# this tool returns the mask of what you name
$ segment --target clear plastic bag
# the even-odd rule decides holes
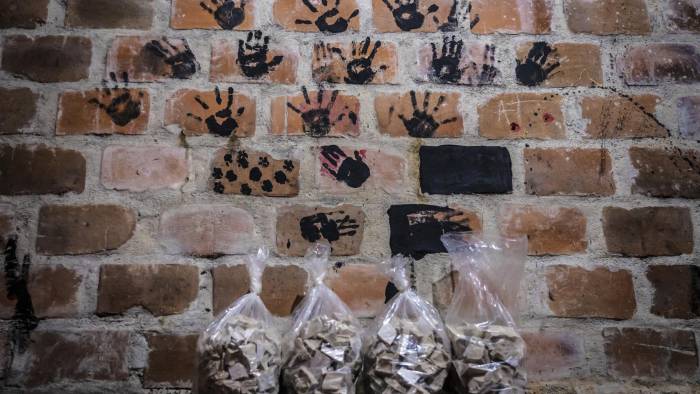
[[[459,275],[452,300],[447,310],[445,320],[453,351],[453,359],[450,365],[449,381],[451,389],[460,393],[524,393],[527,382],[526,375],[521,366],[526,351],[525,343],[517,329],[518,301],[518,292],[524,273],[524,265],[527,252],[527,241],[525,237],[519,238],[485,237],[475,233],[452,233],[443,235],[441,239],[446,248]]]
[[[291,344],[287,352],[287,359],[283,371],[283,380],[285,388],[291,393],[353,394],[355,390],[354,386],[361,367],[361,353],[362,341],[359,324],[349,308],[334,292],[323,283],[326,273],[330,248],[327,244],[315,243],[306,253],[306,265],[313,283],[306,296],[293,312],[290,340],[284,342]]]
[[[235,394],[254,393],[267,393],[274,394],[279,392],[279,378],[282,361],[281,348],[281,336],[275,327],[274,318],[268,310],[259,295],[261,288],[261,279],[269,251],[263,247],[258,250],[257,254],[249,256],[247,265],[251,284],[249,293],[239,298],[207,327],[198,339],[197,348],[197,373],[195,377],[195,393],[231,393]]]
[[[430,303],[419,296],[410,286],[408,272],[410,262],[408,258],[399,255],[392,258],[389,264],[385,264],[385,270],[399,292],[389,302],[382,314],[378,316],[366,342],[367,390],[373,393],[436,393],[441,391],[447,375],[447,370],[450,357],[450,344],[443,323],[437,310]]]

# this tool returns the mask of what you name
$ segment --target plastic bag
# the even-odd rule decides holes
[[[280,369],[282,363],[281,348],[281,337],[274,324],[274,317],[267,309],[259,295],[261,288],[261,279],[268,253],[267,249],[263,247],[258,250],[257,254],[249,256],[247,265],[251,282],[250,292],[237,300],[209,325],[199,338],[197,346],[197,363],[198,367],[195,384],[195,392],[204,394],[217,393],[278,393]]]
[[[450,344],[443,324],[438,312],[430,303],[419,296],[410,286],[408,277],[409,259],[402,256],[394,256],[390,263],[385,265],[387,273],[399,291],[390,301],[382,314],[377,317],[376,322],[370,331],[371,335],[367,341],[368,347],[366,351],[367,363],[367,383],[369,391],[375,393],[436,393],[441,391],[447,375],[447,370],[450,357]]]
[[[329,288],[323,282],[327,269],[330,246],[316,242],[306,254],[306,263],[313,285],[306,296],[293,312],[291,334],[291,345],[283,373],[284,387],[292,393],[354,394],[354,385],[361,368],[361,350],[362,342],[359,323],[354,317],[348,306]]]
[[[526,375],[520,364],[526,354],[525,342],[517,331],[516,319],[519,287],[524,274],[524,265],[527,252],[527,241],[525,237],[519,238],[484,237],[474,233],[452,233],[443,235],[441,239],[445,246],[459,275],[452,300],[447,310],[445,320],[453,351],[453,359],[450,365],[449,383],[452,388],[458,393],[524,393],[527,382]]]

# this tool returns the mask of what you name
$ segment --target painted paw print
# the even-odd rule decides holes
[[[419,9],[419,0],[393,0],[394,4],[392,5],[389,0],[382,0],[387,7],[392,13],[396,24],[402,31],[409,31],[422,27],[426,16],[430,14],[433,14],[439,10],[439,6],[432,4],[428,7],[426,14],[421,13]],[[433,17],[435,22],[438,23],[437,18]]]
[[[456,41],[455,35],[450,39],[445,35],[439,57],[435,43],[431,43],[432,53],[431,67],[432,67],[431,79],[435,82],[440,83],[458,83],[461,79],[466,67],[460,68],[460,64],[462,59],[463,40]]]
[[[537,86],[546,80],[556,68],[560,66],[560,61],[548,62],[550,54],[556,51],[547,42],[535,42],[529,52],[524,62],[519,59],[516,60],[517,64],[516,69],[516,77],[519,82],[527,86]]]
[[[437,129],[442,125],[457,121],[457,117],[448,118],[441,121],[436,120],[435,115],[440,109],[446,98],[442,95],[439,96],[435,105],[431,110],[429,101],[431,93],[425,91],[423,99],[422,105],[419,109],[415,91],[411,91],[410,95],[413,111],[409,118],[403,114],[399,114],[398,117],[403,123],[409,135],[413,137],[424,138],[432,137]],[[389,111],[391,116],[395,108],[390,107]]]
[[[353,151],[353,157],[349,157],[343,150],[336,145],[330,145],[321,147],[321,163],[323,168],[321,173],[334,178],[338,181],[344,183],[353,188],[358,188],[370,177],[370,167],[363,161],[365,157],[365,150]]]
[[[173,78],[186,79],[190,77],[198,70],[199,66],[193,53],[186,42],[183,41],[183,48],[179,48],[167,39],[165,38],[159,40],[152,40],[145,45],[145,50],[159,58],[171,68],[171,75]]]
[[[298,176],[299,172],[292,160],[275,160],[265,153],[253,152],[239,150],[237,151],[226,151],[223,155],[219,154],[215,160],[212,171],[213,190],[218,193],[230,193],[248,195],[283,196],[292,196],[298,194]]]
[[[232,110],[234,93],[233,87],[229,87],[228,90],[226,105],[224,108],[214,111],[204,119],[197,115],[187,112],[187,116],[205,123],[210,133],[218,136],[229,137],[238,129],[239,124],[236,118],[240,117],[245,111],[245,107],[241,106],[237,108],[235,112]],[[195,100],[205,111],[209,111],[211,108],[210,104],[206,102],[199,96],[195,96]],[[215,100],[217,105],[221,106],[223,102],[219,88],[215,87]]]
[[[141,100],[144,96],[142,91],[135,95],[126,87],[128,84],[128,74],[125,72],[121,75],[125,86],[119,89],[117,78],[115,72],[110,72],[110,79],[115,83],[112,88],[101,88],[102,94],[100,98],[91,98],[88,102],[97,106],[109,116],[113,123],[119,126],[125,126],[141,115]]]
[[[357,116],[353,111],[341,112],[335,119],[331,119],[330,115],[336,101],[339,91],[335,90],[332,91],[330,99],[324,104],[324,89],[319,89],[314,103],[312,103],[307,90],[305,86],[302,86],[302,91],[305,103],[304,108],[298,108],[287,101],[288,108],[300,115],[303,123],[303,130],[306,135],[317,138],[327,136],[330,132],[332,127],[338,122],[343,120],[346,115],[354,125],[357,123]]]
[[[301,218],[299,225],[302,237],[309,242],[315,242],[323,238],[330,242],[336,241],[345,236],[354,236],[357,232],[358,225],[356,221],[342,211],[337,212],[319,213]]]
[[[246,0],[241,0],[238,6],[234,0],[209,0],[213,6],[209,6],[205,1],[200,2],[200,6],[206,11],[211,14],[222,29],[231,30],[242,23],[245,18],[245,10]]]
[[[331,6],[329,0],[321,0],[321,7],[318,7],[312,4],[310,0],[302,0],[303,4],[314,14],[319,14],[315,21],[300,19],[295,20],[295,24],[315,24],[320,32],[335,33],[345,32],[347,29],[350,21],[359,15],[359,10],[357,9],[351,12],[349,16],[345,17],[339,15],[340,13],[339,8],[340,0],[335,0],[333,6]]]
[[[249,32],[245,41],[239,40],[237,62],[240,66],[242,73],[247,77],[253,79],[258,79],[268,74],[283,61],[283,55],[275,56],[268,61],[269,44],[270,36],[263,36],[261,31],[253,32]]]

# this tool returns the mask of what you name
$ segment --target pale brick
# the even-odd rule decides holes
[[[365,318],[375,317],[384,310],[385,292],[386,288],[389,282],[389,278],[383,273],[378,265],[374,264],[348,264],[346,263],[337,268],[334,273],[329,273],[327,280],[328,285],[348,306],[352,310],[356,317]]]
[[[188,163],[186,149],[177,147],[159,146],[110,146],[105,149],[102,159],[101,182],[105,188],[138,192],[168,188],[177,188],[183,185],[188,175]]]
[[[478,109],[479,115],[479,134],[485,138],[494,139],[518,139],[525,138],[548,139],[560,139],[565,138],[565,127],[566,121],[562,111],[562,96],[555,94],[523,93],[511,93],[509,94],[501,94],[492,98]]]
[[[501,211],[500,217],[501,225],[501,233],[509,237],[528,236],[528,250],[530,255],[571,254],[585,252],[587,247],[586,224],[586,218],[579,209],[546,205],[548,206],[520,205],[506,205]]]

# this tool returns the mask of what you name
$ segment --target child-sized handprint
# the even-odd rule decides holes
[[[186,79],[192,76],[198,70],[199,66],[193,53],[186,42],[182,40],[183,48],[179,48],[172,43],[168,39],[164,38],[160,40],[152,40],[145,45],[146,50],[160,59],[171,68],[171,77],[182,79]]]
[[[302,122],[303,132],[312,137],[321,137],[326,136],[330,133],[331,129],[336,123],[342,121],[346,115],[354,125],[357,123],[357,116],[353,111],[341,112],[335,119],[331,119],[331,113],[336,101],[339,91],[335,90],[332,91],[330,99],[324,104],[324,89],[319,89],[314,103],[312,103],[307,90],[305,86],[302,86],[302,91],[305,103],[303,107],[299,108],[287,101],[288,108],[300,115]]]
[[[364,150],[355,150],[353,153],[354,158],[347,155],[341,148],[336,145],[329,145],[321,147],[321,155],[322,173],[332,177],[339,181],[344,183],[353,188],[358,188],[370,177],[370,167],[363,161],[365,153]]]
[[[269,35],[264,37],[261,31],[249,32],[245,42],[239,39],[238,48],[238,55],[236,61],[240,66],[242,73],[247,77],[253,79],[258,79],[269,73],[282,62],[283,56],[279,55],[274,57],[268,61],[268,54],[269,50],[268,46],[270,39]]]
[[[381,45],[381,41],[375,41],[371,51],[368,55],[370,44],[370,38],[368,37],[362,42],[352,42],[352,60],[348,62],[346,67],[347,71],[347,75],[344,79],[346,83],[355,84],[365,84],[371,82],[376,74],[376,72],[372,67],[372,61],[373,61],[378,49]],[[386,64],[379,67],[380,70],[384,70],[387,68]]]
[[[116,73],[110,71],[110,78],[114,83],[113,88],[104,87],[101,91],[102,93],[100,98],[92,98],[88,100],[89,103],[96,105],[109,116],[113,123],[119,126],[125,126],[141,115],[141,101],[144,96],[143,92],[139,92],[137,95],[132,93],[127,87],[128,83],[128,74],[125,72],[121,75],[125,86],[119,89]]]
[[[438,27],[438,31],[451,32],[459,30],[463,23],[467,20],[472,8],[471,2],[457,0],[453,0],[446,22]],[[478,22],[478,14],[470,26],[470,28]]]
[[[396,24],[402,31],[409,31],[422,27],[426,16],[434,13],[439,10],[439,6],[433,3],[429,6],[425,15],[419,10],[419,0],[393,0],[394,5],[390,4],[390,0],[382,0],[387,7],[392,13]],[[434,22],[439,23],[437,19],[434,16]]]
[[[460,68],[460,64],[462,59],[463,40],[456,40],[454,35],[450,40],[446,35],[443,40],[442,48],[439,57],[435,43],[431,43],[432,53],[431,68],[432,66],[431,80],[438,83],[458,83],[461,79],[464,71],[466,67]]]
[[[352,236],[356,234],[359,227],[356,220],[351,218],[349,214],[337,218],[338,214],[342,215],[342,212],[329,212],[328,215],[325,213],[319,213],[301,218],[299,225],[301,234],[304,239],[310,242],[315,242],[323,238],[330,242],[338,241],[343,236]]]
[[[548,60],[551,53],[557,51],[545,42],[535,42],[529,52],[524,62],[519,59],[516,60],[517,64],[516,69],[516,77],[519,82],[527,86],[536,86],[545,81],[556,68],[561,65],[557,60],[548,64]]]
[[[234,113],[232,110],[234,91],[232,87],[229,86],[226,106],[218,111],[212,112],[204,119],[199,116],[188,112],[186,115],[200,122],[205,122],[210,133],[219,136],[228,137],[238,129],[239,124],[236,118],[240,117],[245,111],[245,107],[241,106]],[[205,110],[210,110],[210,105],[199,96],[195,96],[195,101]],[[222,105],[223,101],[218,87],[215,87],[215,100],[217,105]]]
[[[340,16],[339,5],[341,0],[329,0],[335,3],[331,7],[328,0],[321,0],[321,10],[314,5],[308,0],[302,0],[303,4],[314,14],[319,14],[315,21],[300,19],[295,20],[295,24],[304,24],[308,25],[315,24],[320,32],[337,33],[345,32],[347,29],[351,20],[359,15],[359,10],[357,9],[351,12],[348,17]]]
[[[431,109],[429,105],[430,96],[430,92],[424,92],[422,107],[419,109],[415,91],[410,91],[410,95],[413,111],[409,118],[402,114],[398,115],[399,119],[403,122],[404,126],[408,132],[409,136],[420,138],[427,138],[432,137],[438,128],[442,125],[457,121],[458,117],[453,117],[440,121],[436,120],[435,115],[440,109],[446,98],[443,94],[439,96],[435,106]],[[392,106],[389,111],[391,116],[394,110]]]
[[[200,6],[206,11],[212,15],[222,29],[231,30],[242,23],[245,18],[245,7],[247,0],[241,0],[237,6],[234,0],[209,0],[215,9],[213,9],[203,1],[200,2]]]

